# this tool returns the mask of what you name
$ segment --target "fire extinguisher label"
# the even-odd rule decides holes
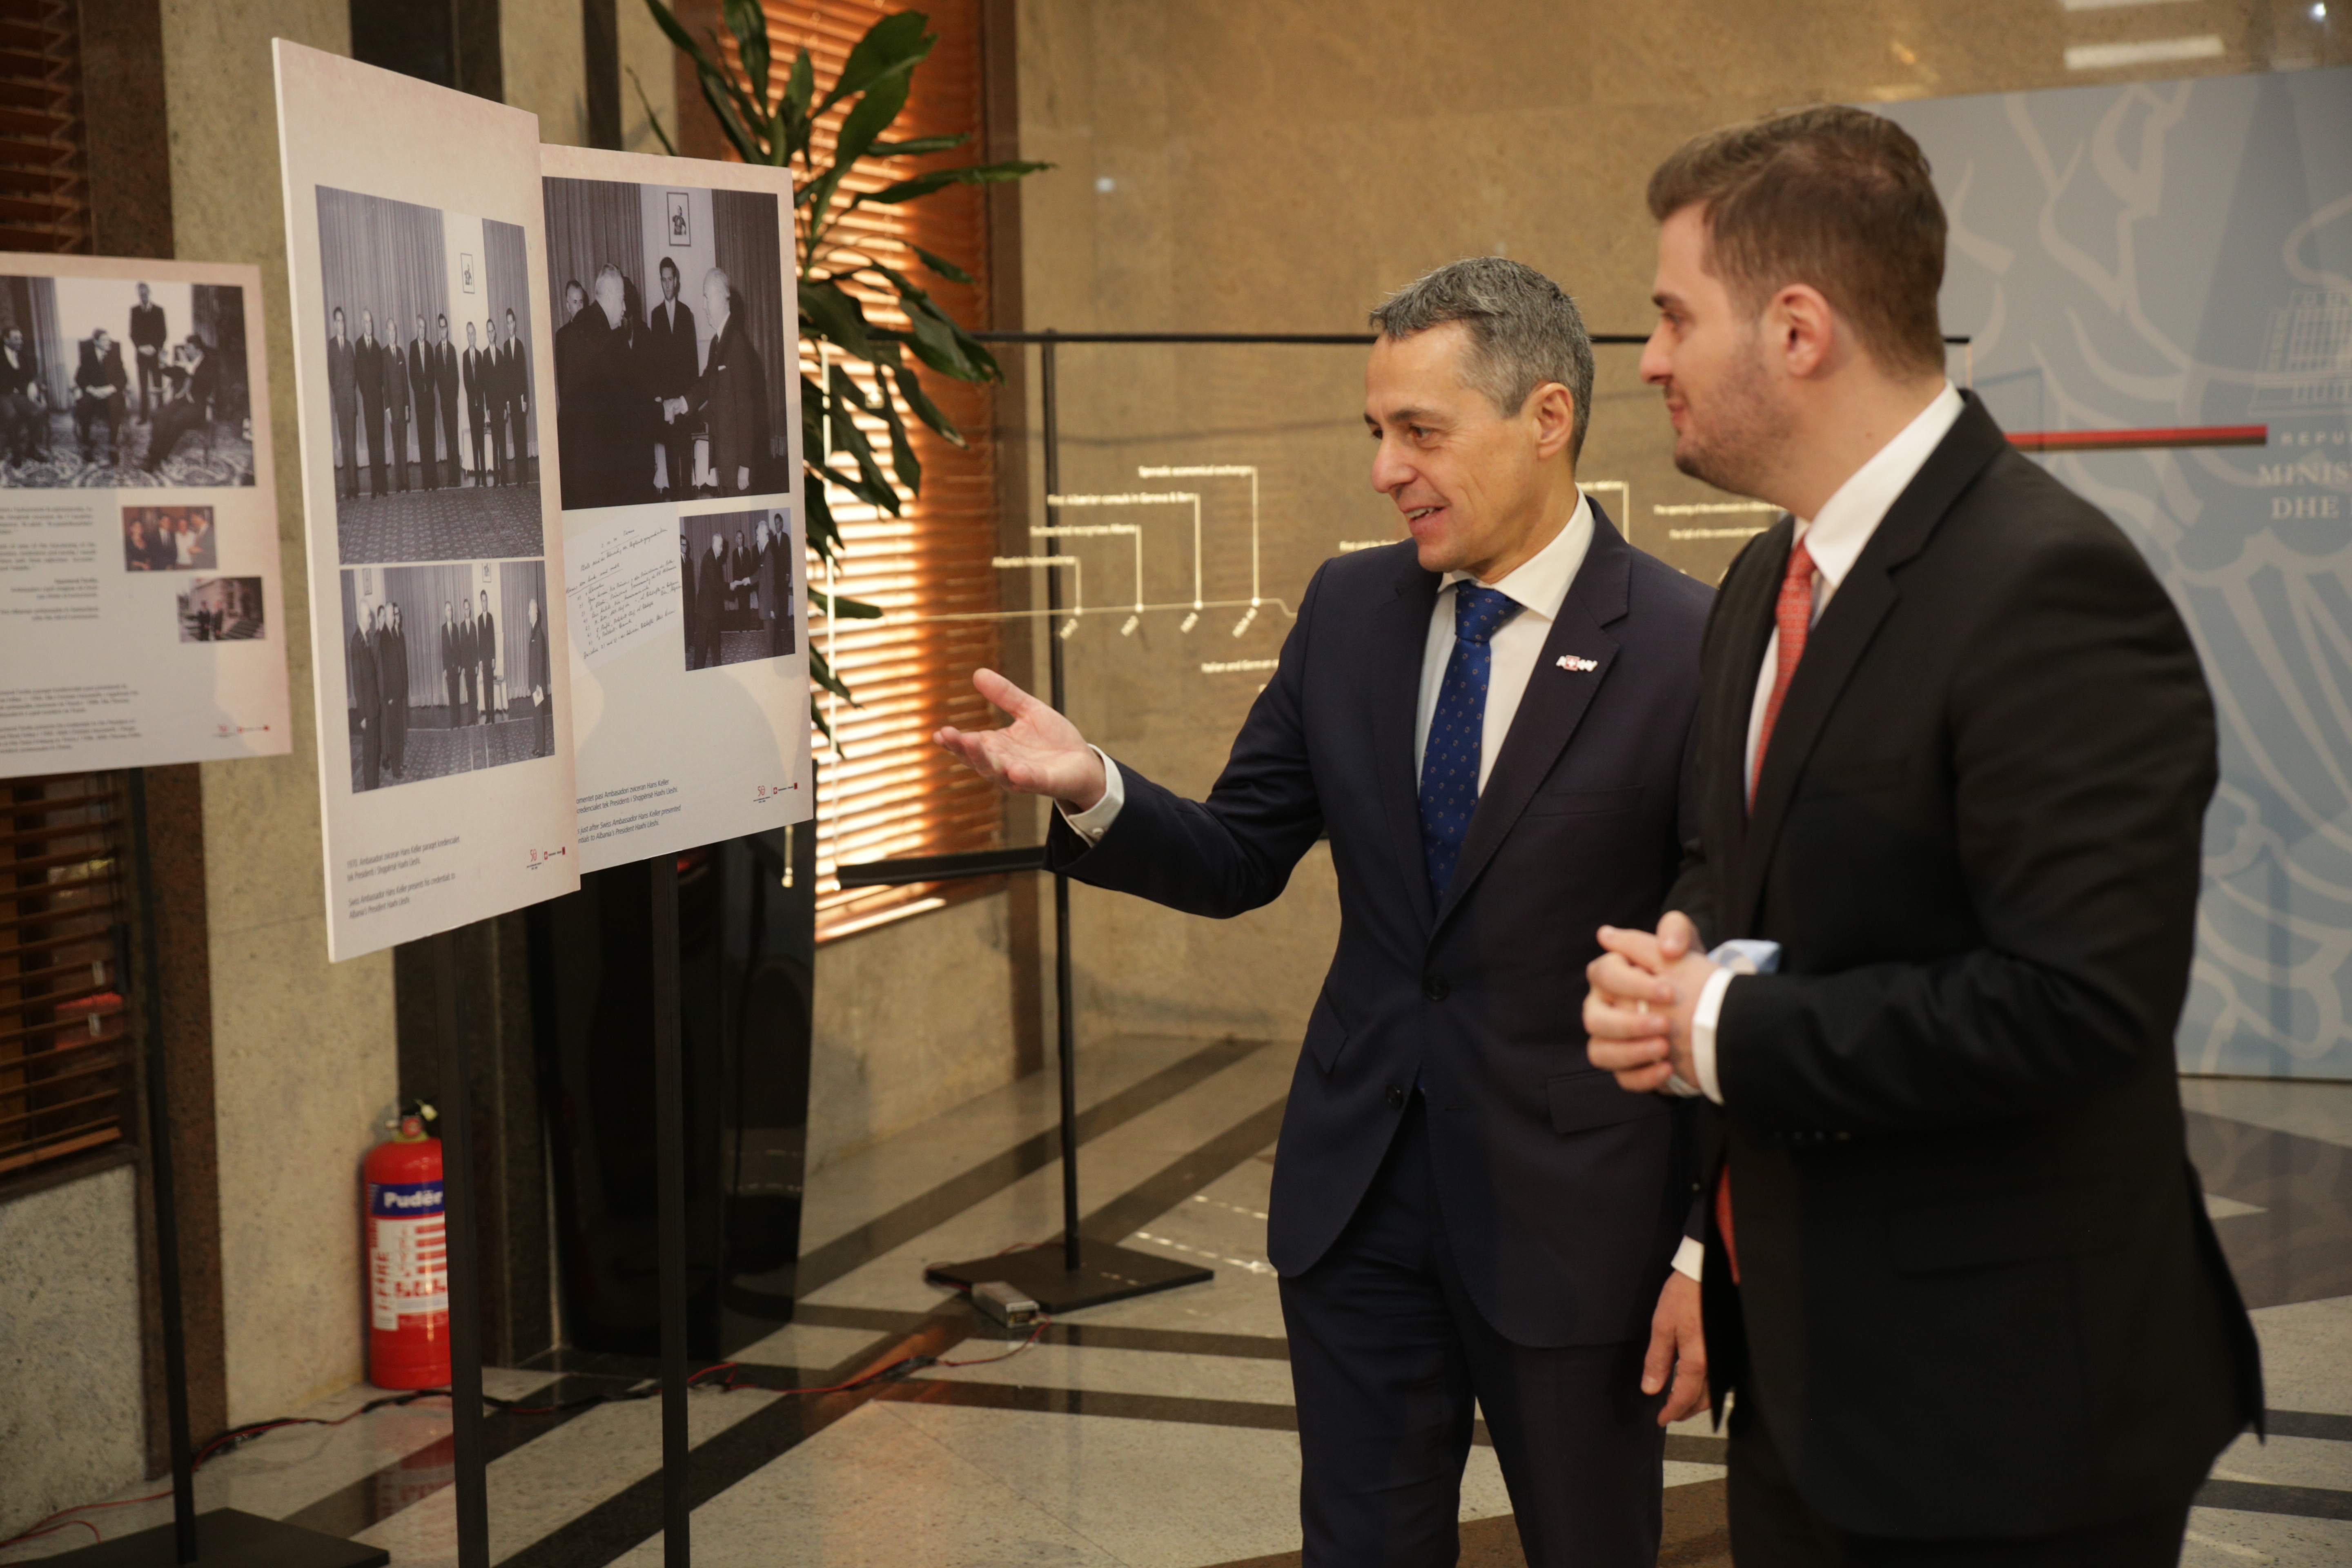
[[[447,1307],[446,1244],[442,1183],[368,1184],[368,1208],[372,1327],[384,1331],[445,1324]]]

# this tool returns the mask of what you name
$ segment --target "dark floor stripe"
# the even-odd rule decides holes
[[[921,1378],[885,1386],[878,1397],[885,1400],[985,1409],[1102,1417],[1289,1432],[1298,1429],[1294,1406],[1267,1403]]]
[[[842,1394],[780,1398],[693,1449],[688,1467],[688,1506],[698,1508],[888,1389],[901,1385],[879,1384]],[[661,1531],[663,1513],[663,1475],[658,1468],[506,1560],[500,1568],[603,1568]],[[877,1370],[908,1354],[942,1355],[962,1341],[971,1327],[970,1310],[958,1304],[957,1310],[929,1320],[916,1332],[889,1341],[855,1372]]]
[[[2195,1498],[2196,1506],[2212,1509],[2336,1521],[2352,1521],[2352,1491],[2218,1479],[2209,1480],[2200,1488]]]
[[[2269,1436],[2308,1438],[2352,1442],[2352,1415],[2335,1414],[2271,1409],[2265,1412],[2265,1429]]]
[[[1273,1142],[1278,1134],[1286,1100],[1286,1094],[1086,1216],[1080,1224],[1082,1237],[1118,1243],[1178,1205]]]
[[[1026,1176],[1053,1163],[1059,1154],[1059,1129],[1047,1129],[802,1256],[796,1289],[803,1296],[812,1294],[868,1262],[912,1240]],[[1269,1042],[1228,1037],[1194,1053],[1080,1112],[1077,1121],[1081,1145],[1133,1120],[1264,1047]]]
[[[1285,1337],[1170,1330],[1080,1322],[1055,1322],[1041,1337],[1041,1342],[1101,1349],[1140,1351],[1226,1358],[1286,1361],[1289,1355]],[[914,1311],[801,1303],[795,1309],[793,1322],[813,1327],[865,1329],[881,1332],[907,1332],[928,1315]],[[985,1338],[992,1332],[991,1325],[982,1322],[974,1331]],[[995,1338],[1024,1337],[994,1329]]]
[[[452,1483],[455,1461],[455,1435],[446,1435],[395,1461],[340,1488],[284,1518],[286,1522],[349,1539]],[[486,1464],[587,1412],[587,1407],[539,1415],[498,1409],[487,1415],[482,1424]],[[530,1395],[535,1404],[556,1405],[593,1394],[614,1393],[626,1384],[601,1376],[563,1375]]]

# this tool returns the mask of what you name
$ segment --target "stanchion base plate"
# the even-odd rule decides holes
[[[1099,1242],[1084,1242],[1079,1269],[1067,1269],[1063,1247],[1058,1239],[1045,1246],[968,1261],[930,1265],[925,1271],[927,1280],[965,1290],[981,1282],[1002,1279],[1053,1315],[1213,1279],[1211,1268]]]
[[[220,1509],[196,1518],[200,1568],[374,1568],[391,1562],[387,1550],[234,1510]],[[168,1523],[119,1539],[101,1542],[41,1560],[63,1568],[173,1568],[177,1563],[173,1525]]]

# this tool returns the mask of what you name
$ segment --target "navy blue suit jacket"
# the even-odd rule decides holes
[[[1421,569],[1410,542],[1330,559],[1309,584],[1274,678],[1258,698],[1207,801],[1183,800],[1124,766],[1125,806],[1091,849],[1056,816],[1049,860],[1071,877],[1195,913],[1228,918],[1276,898],[1299,858],[1328,826],[1343,916],[1338,948],[1309,1023],[1280,1136],[1269,1225],[1269,1257],[1286,1277],[1310,1269],[1347,1224],[1373,1178],[1419,1074],[1448,1237],[1475,1302],[1496,1331],[1526,1346],[1611,1343],[1643,1335],[1695,1194],[1687,1119],[1660,1096],[1626,1094],[1587,1062],[1580,1009],[1599,925],[1653,926],[1676,871],[1708,589],[1629,546],[1595,506],[1595,532],[1490,773],[1444,904],[1433,909],[1424,868],[1413,764],[1417,698],[1439,575]]]

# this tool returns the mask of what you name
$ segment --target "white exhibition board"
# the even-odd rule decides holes
[[[0,777],[286,754],[291,743],[275,488],[273,474],[258,268],[248,266],[13,253],[0,256]]]
[[[560,598],[564,574],[553,421],[541,393],[553,384],[536,116],[281,40],[274,42],[312,609],[311,628],[331,957],[346,959],[567,893],[578,886],[568,645]]]
[[[543,148],[547,291],[557,310],[553,343],[582,868],[590,871],[810,819],[812,807],[804,531],[801,489],[798,331],[789,170],[551,146]]]

